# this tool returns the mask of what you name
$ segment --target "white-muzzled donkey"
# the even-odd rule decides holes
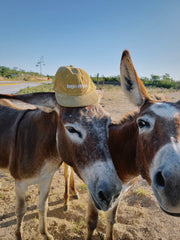
[[[129,52],[125,50],[122,55],[120,70],[121,74],[121,84],[123,90],[131,102],[139,107],[139,111],[125,117],[118,123],[114,123],[109,126],[109,148],[116,171],[123,184],[123,188],[121,196],[136,180],[136,177],[140,174],[151,186],[161,209],[167,213],[174,216],[180,216],[180,101],[174,103],[165,101],[153,100],[149,95],[145,87],[135,71]],[[88,231],[87,240],[92,239],[93,232],[96,227],[98,218],[98,212],[90,198],[89,204],[87,221]],[[113,225],[115,222],[115,217],[118,204],[109,210],[107,217],[106,240],[113,240]]]
[[[48,233],[46,216],[47,214],[47,199],[52,177],[63,161],[72,167],[78,175],[87,185],[93,201],[95,205],[98,209],[106,211],[114,204],[118,197],[122,187],[121,182],[117,175],[113,164],[111,158],[107,142],[109,133],[108,129],[110,122],[110,116],[97,104],[85,107],[71,108],[62,107],[56,102],[54,93],[33,93],[35,94],[15,95],[0,95],[0,98],[15,99],[38,106],[41,109],[30,109],[22,110],[4,106],[0,106],[0,168],[4,168],[9,169],[10,173],[15,180],[17,226],[16,239],[22,239],[22,221],[26,210],[25,203],[25,196],[28,186],[34,184],[38,184],[39,188],[39,201],[38,205],[39,211],[39,228],[41,233],[45,239],[53,239],[53,236]]]

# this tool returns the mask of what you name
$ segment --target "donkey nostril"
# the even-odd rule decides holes
[[[163,177],[160,171],[156,174],[156,182],[159,186],[164,187],[165,186],[165,182]]]
[[[106,198],[103,192],[104,191],[99,191],[99,197],[101,201],[106,201]]]

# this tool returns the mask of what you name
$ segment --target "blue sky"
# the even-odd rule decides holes
[[[83,0],[70,0],[66,1],[56,0],[4,0],[1,1],[0,20],[1,24],[0,33],[0,65],[6,66],[11,68],[16,67],[29,71],[39,71],[35,64],[42,55],[46,64],[43,68],[43,73],[46,74],[54,75],[59,67],[63,65],[73,65],[84,69],[92,76],[98,73],[101,75],[110,76],[118,75],[121,55],[124,49],[129,49],[136,69],[140,77],[146,76],[150,78],[150,74],[162,75],[168,73],[176,80],[180,80],[180,0],[153,0],[149,1],[143,0],[93,0],[89,1]]]

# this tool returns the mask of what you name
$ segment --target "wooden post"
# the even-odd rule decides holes
[[[97,73],[97,89],[99,89],[99,73]]]
[[[104,90],[104,88],[105,78],[103,76],[103,86],[102,86]]]

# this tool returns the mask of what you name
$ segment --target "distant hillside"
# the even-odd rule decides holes
[[[33,72],[27,72],[21,69],[14,68],[12,69],[4,66],[0,66],[0,81],[14,80],[23,81],[45,81],[50,80],[51,82],[54,77],[52,76],[46,75],[40,75],[39,73]]]

